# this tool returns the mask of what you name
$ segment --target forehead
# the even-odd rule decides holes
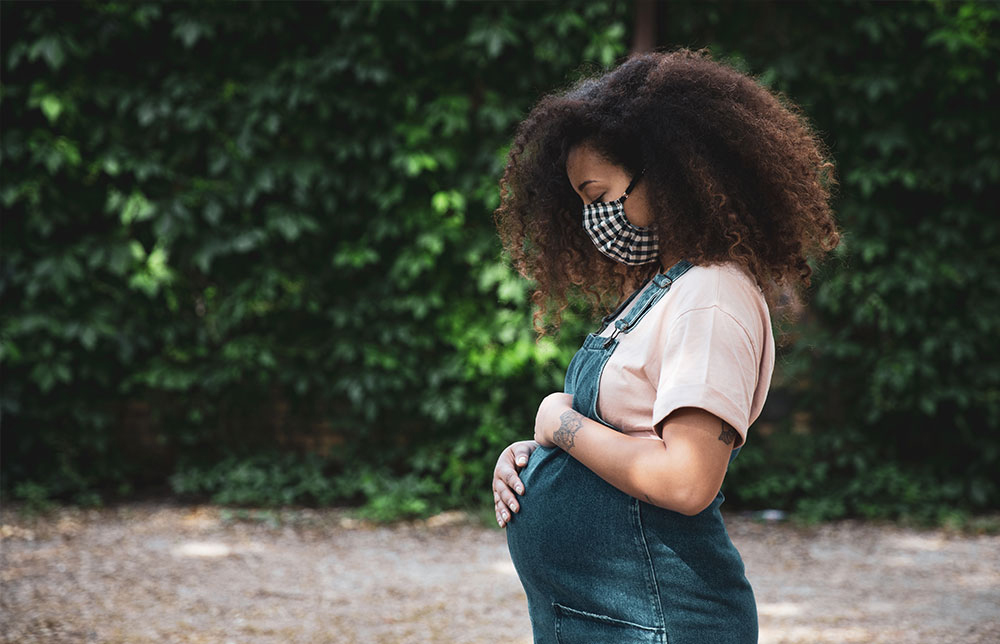
[[[567,156],[566,169],[570,178],[574,179],[583,175],[595,174],[599,175],[614,171],[615,165],[597,152],[595,148],[585,144],[581,144],[571,148]]]

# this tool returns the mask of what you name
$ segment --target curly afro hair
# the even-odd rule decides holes
[[[598,251],[580,224],[583,201],[570,184],[566,170],[568,152],[582,142],[632,176],[643,167],[655,232],[666,256],[681,256],[699,266],[734,261],[757,281],[771,310],[790,320],[801,307],[800,291],[809,286],[812,270],[806,259],[833,250],[841,240],[828,200],[837,182],[826,147],[795,104],[734,68],[712,59],[707,49],[633,53],[612,70],[584,76],[565,89],[542,97],[517,128],[500,182],[501,203],[493,214],[500,239],[518,273],[535,282],[533,324],[539,338],[547,333],[540,320],[552,313],[552,325],[558,329],[573,286],[592,304],[594,314],[608,311],[662,267],[657,263],[630,266],[608,258]]]

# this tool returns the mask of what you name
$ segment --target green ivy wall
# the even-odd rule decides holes
[[[489,477],[501,446],[530,436],[536,406],[545,394],[561,389],[564,366],[593,321],[577,306],[558,337],[534,342],[526,283],[504,264],[491,220],[507,145],[517,123],[540,95],[627,55],[633,27],[633,3],[591,1],[566,3],[338,2],[4,3],[2,7],[0,317],[2,490],[16,498],[96,503],[154,485],[234,503],[360,503],[377,515],[419,514],[458,505],[490,506]],[[671,3],[658,4],[658,46],[704,46],[802,104],[831,146],[842,179],[836,207],[845,242],[817,271],[807,314],[779,355],[773,400],[724,485],[729,507],[783,507],[811,517],[914,515],[933,519],[998,507],[1000,456],[1000,257],[998,105],[998,5],[986,3]]]

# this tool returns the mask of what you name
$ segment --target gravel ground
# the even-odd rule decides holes
[[[168,501],[148,501],[97,510],[62,508],[42,517],[26,518],[10,506],[0,516],[1,642],[258,643],[532,643],[525,597],[508,556],[504,531],[475,517],[451,512],[426,520],[379,526],[351,519],[346,509],[290,509],[233,518],[234,511],[211,505],[184,506]],[[806,528],[726,514],[728,530],[742,555],[758,601],[761,644],[934,643],[1000,643],[1000,536],[967,534],[847,521]]]

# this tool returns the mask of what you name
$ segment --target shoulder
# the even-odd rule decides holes
[[[669,317],[675,320],[691,312],[713,308],[726,314],[741,324],[753,337],[769,326],[769,313],[765,297],[753,276],[736,263],[729,262],[704,266],[694,265],[671,286],[671,302]]]
[[[761,304],[766,305],[763,293],[752,276],[737,264],[731,262],[704,266],[694,265],[671,286],[671,296],[675,301],[677,312],[682,313],[690,309],[714,306],[727,310],[741,305],[755,308]]]

